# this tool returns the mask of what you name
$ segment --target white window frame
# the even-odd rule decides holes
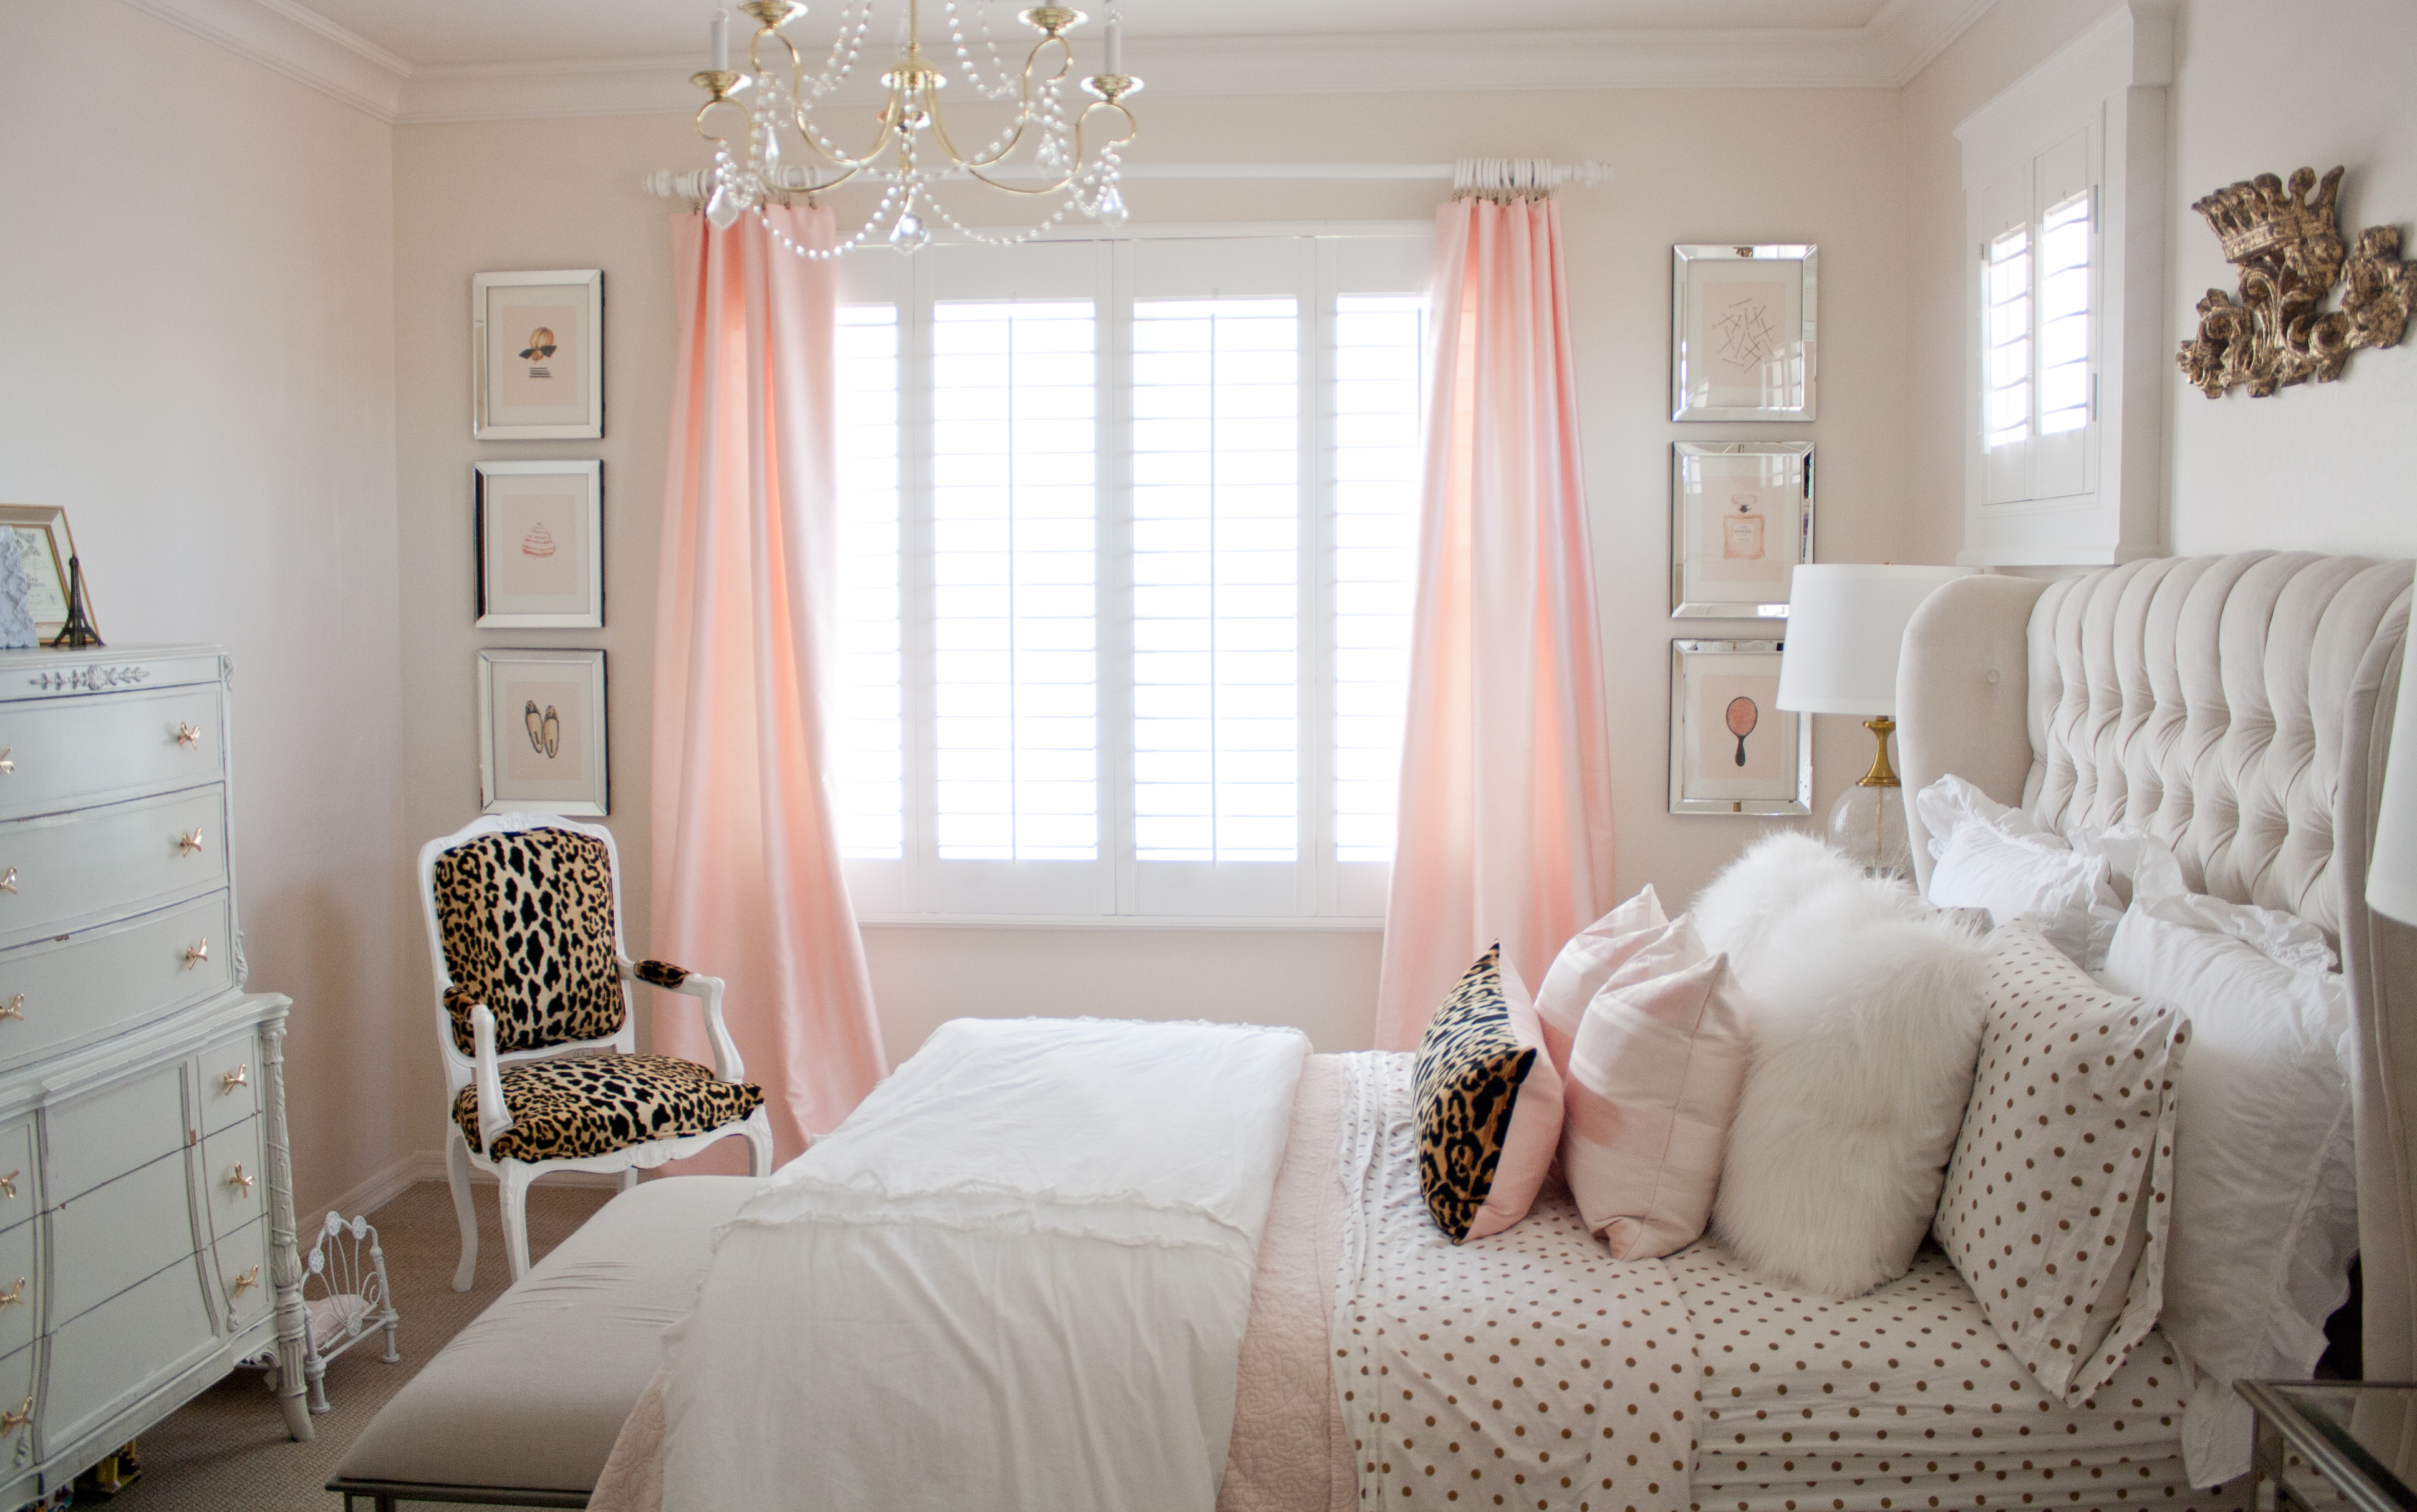
[[[1300,854],[1294,863],[1137,862],[1131,825],[1131,365],[1132,299],[1178,296],[1176,268],[1232,269],[1236,294],[1271,297],[1269,246],[1292,244],[1281,285],[1300,310],[1300,609],[1303,627],[1333,624],[1332,382],[1333,318],[1338,295],[1420,293],[1424,281],[1433,227],[1420,221],[1302,225],[1155,227],[1109,236],[1054,235],[1026,247],[1002,250],[940,241],[914,257],[861,251],[840,264],[841,304],[894,303],[899,309],[900,493],[904,717],[904,855],[898,860],[849,857],[843,863],[860,923],[983,928],[1210,928],[1362,930],[1381,928],[1391,866],[1335,861],[1332,832],[1332,646],[1330,635],[1305,635],[1299,649]],[[1101,293],[1095,351],[1102,370],[1098,476],[1101,850],[1097,861],[938,861],[931,839],[931,679],[928,312],[935,299],[1074,298]]]
[[[1967,213],[1966,528],[1959,564],[1986,567],[2092,567],[2162,554],[2164,533],[2163,420],[2171,365],[2165,349],[2166,91],[2174,60],[2171,8],[2156,0],[2128,0],[1957,127]],[[2084,190],[2091,194],[2089,346],[2092,395],[2089,420],[2078,430],[2039,434],[2040,300],[2031,300],[2032,416],[2029,437],[2017,446],[1991,447],[1984,433],[1990,351],[1986,325],[1989,245],[2014,225],[2029,228],[2036,271],[2043,218],[2051,207]]]

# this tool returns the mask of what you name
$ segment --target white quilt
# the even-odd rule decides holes
[[[1193,1024],[962,1020],[946,1024],[835,1132],[772,1177],[722,1235],[695,1311],[667,1336],[665,1512],[748,1507],[1030,1512],[1211,1512],[1224,1469],[1254,1263],[1308,1042],[1298,1031]]]

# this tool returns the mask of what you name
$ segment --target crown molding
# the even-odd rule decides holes
[[[1889,0],[1872,21],[1858,28],[1593,30],[1543,33],[1362,34],[1289,37],[1133,38],[1152,95],[1178,97],[1615,89],[1788,88],[1899,88],[1908,82],[1997,0]],[[407,124],[692,112],[699,98],[686,79],[698,60],[688,54],[573,61],[416,67],[293,0],[125,0],[137,8],[387,122]]]
[[[397,122],[404,82],[413,71],[413,65],[293,0],[125,0],[126,4],[389,124]]]

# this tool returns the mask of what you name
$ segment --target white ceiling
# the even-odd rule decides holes
[[[1493,0],[1474,8],[1465,0],[1310,0],[1306,3],[1236,5],[1227,0],[1123,0],[1126,33],[1134,38],[1235,38],[1263,36],[1705,30],[1720,32],[1862,29],[1888,6],[1889,0]],[[579,62],[692,53],[704,57],[713,0],[306,0],[311,10],[415,67]],[[985,20],[999,38],[1028,35],[1013,18],[1028,0],[959,0],[967,21]],[[845,0],[824,0],[790,30],[798,37],[827,37]],[[942,0],[934,0],[925,18],[927,36],[937,36],[947,21]],[[1103,0],[1089,0],[1092,36],[1104,10]],[[1132,68],[1144,72],[1148,48],[1139,48]],[[903,15],[903,7],[882,5],[876,14]]]
[[[1769,87],[1895,88],[1905,83],[1997,0],[1301,0],[1238,7],[1229,0],[1125,0],[1129,67],[1159,96]],[[686,75],[703,64],[715,0],[126,0],[129,4],[390,123],[691,112],[697,98]],[[957,0],[989,18],[1002,38],[1021,33],[1012,12],[1032,0]],[[828,38],[847,0],[815,0],[816,11],[792,28],[801,39]],[[946,60],[944,0],[926,0],[925,36]],[[884,27],[903,13],[903,0],[875,0]]]

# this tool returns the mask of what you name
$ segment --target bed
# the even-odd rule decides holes
[[[1430,1223],[1419,1193],[1408,1055],[1310,1056],[1289,1105],[1239,1341],[1231,1347],[1230,1441],[1193,1504],[1248,1512],[1376,1507],[1838,1509],[2061,1504],[2219,1509],[2242,1505],[2242,1483],[2193,1490],[2178,1450],[2183,1390],[2163,1336],[2151,1333],[2107,1385],[2075,1408],[2042,1391],[2008,1354],[1948,1258],[1927,1247],[1903,1278],[1846,1303],[1806,1298],[1761,1281],[1708,1240],[1662,1261],[1614,1262],[1555,1187],[1509,1232],[1454,1247]],[[2410,1149],[2399,1095],[2417,1081],[2389,1012],[2417,966],[2407,932],[2366,913],[2361,886],[2409,612],[2410,566],[2340,557],[2251,553],[2145,562],[2055,582],[1978,577],[1948,585],[1915,617],[1901,667],[1899,707],[1908,791],[1951,771],[2054,828],[2140,823],[2172,844],[2196,889],[2302,915],[2337,938],[2352,988],[2365,1373],[2376,1379],[2410,1373]],[[590,1504],[613,1512],[678,1511],[680,1413],[661,1373],[628,1420]],[[913,1458],[887,1465],[898,1507],[923,1504]],[[758,1320],[799,1304],[757,1294]],[[744,1407],[743,1379],[716,1399]]]

